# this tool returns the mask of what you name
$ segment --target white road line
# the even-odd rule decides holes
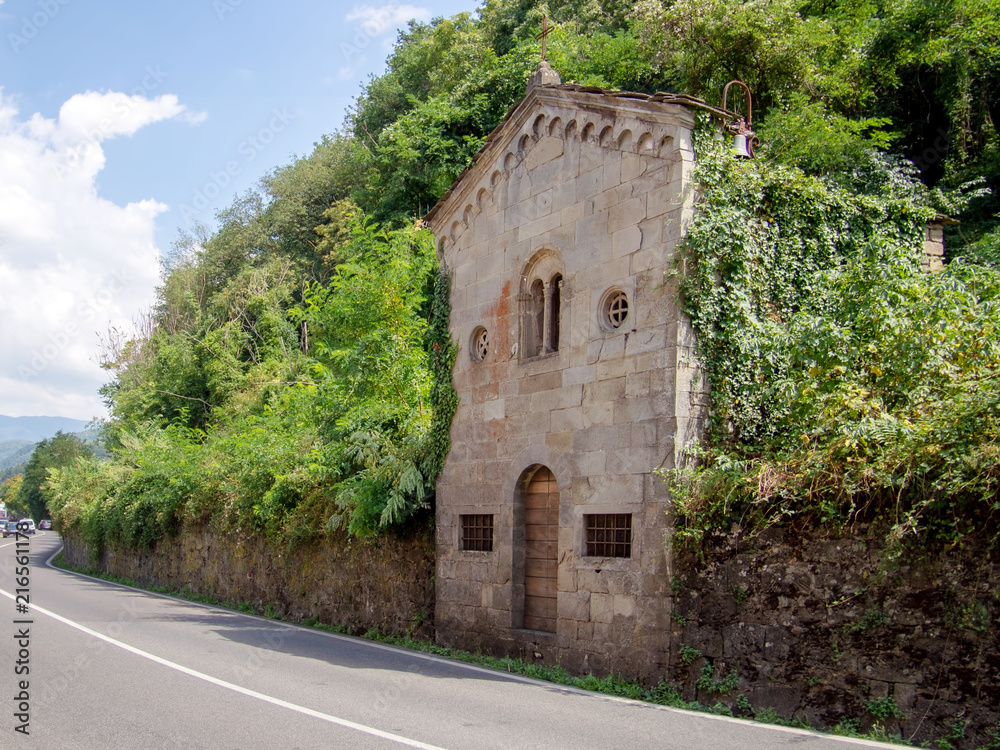
[[[8,546],[17,542],[16,537],[14,540],[0,544],[0,548]],[[46,532],[36,532],[36,536],[44,536]],[[27,538],[26,534],[24,538]]]
[[[513,682],[517,682],[571,695],[583,696],[591,699],[617,703],[688,716],[702,721],[732,724],[744,727],[763,728],[771,732],[796,735],[800,737],[831,741],[877,749],[885,747],[884,743],[858,738],[833,735],[814,730],[759,723],[750,720],[686,709],[672,707],[601,693],[481,666],[397,646],[288,623],[281,624],[290,629],[302,630],[316,636],[343,641],[350,644],[405,655],[411,658],[434,662],[442,665],[480,673]],[[173,595],[163,594],[55,566],[51,563],[64,548],[61,544],[44,564],[49,569],[142,594],[213,611],[224,611],[233,615],[275,624],[275,620],[185,599]]]
[[[250,697],[337,725],[404,745],[425,750],[444,750],[443,748],[394,734],[317,711],[245,688],[180,665],[116,640],[36,605],[31,605],[31,611],[41,613],[75,629],[142,657],[185,674]],[[14,601],[14,595],[0,589],[0,593]]]

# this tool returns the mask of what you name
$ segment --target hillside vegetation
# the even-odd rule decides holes
[[[35,443],[27,440],[14,439],[8,440],[0,441],[0,477],[22,465],[27,461],[34,449]]]
[[[711,430],[699,468],[672,476],[686,536],[750,513],[765,523],[802,516],[829,523],[892,512],[902,534],[922,528],[930,517],[962,534],[955,498],[976,506],[980,524],[996,512],[997,309],[1000,76],[1000,0],[921,0],[794,2],[572,0],[550,3],[549,60],[567,82],[647,92],[667,90],[693,94],[717,105],[725,82],[741,77],[754,93],[754,123],[763,139],[756,162],[736,163],[705,138],[699,140],[701,211],[686,252],[686,304],[697,327],[714,399]],[[46,498],[62,526],[78,528],[92,545],[146,546],[192,521],[294,544],[342,529],[366,536],[428,516],[456,399],[449,382],[454,349],[447,336],[448,280],[438,269],[431,238],[417,220],[433,205],[525,91],[526,79],[538,62],[542,6],[532,0],[489,0],[477,12],[413,25],[401,35],[382,75],[369,81],[341,129],[319,139],[312,153],[275,171],[217,216],[217,225],[180,238],[168,258],[155,310],[140,331],[110,331],[104,355],[110,460],[86,458],[51,473]],[[939,277],[921,276],[915,266],[924,220],[941,210],[963,222],[947,237],[952,267]]]

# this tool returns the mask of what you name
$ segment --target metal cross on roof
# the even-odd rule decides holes
[[[542,24],[542,31],[533,38],[542,40],[542,48],[541,52],[543,61],[547,60],[547,38],[553,29],[548,26],[547,15],[544,14]]]

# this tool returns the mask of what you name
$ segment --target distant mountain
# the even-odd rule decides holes
[[[35,443],[25,440],[6,440],[0,442],[0,472],[24,463],[29,459],[35,447]]]
[[[83,431],[87,427],[88,421],[59,417],[12,417],[0,415],[0,441],[21,440],[33,443],[53,437],[57,432],[74,433]]]

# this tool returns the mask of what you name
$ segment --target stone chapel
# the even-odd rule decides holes
[[[670,599],[667,488],[654,470],[670,466],[699,432],[707,398],[693,353],[693,334],[680,309],[671,269],[694,205],[692,184],[694,108],[713,109],[696,99],[668,94],[642,95],[563,84],[545,61],[530,80],[527,95],[491,135],[471,165],[425,218],[435,235],[441,264],[451,275],[451,333],[459,349],[452,379],[460,401],[451,430],[452,446],[437,486],[436,626],[441,644],[517,654],[579,670],[656,677],[668,663]]]

